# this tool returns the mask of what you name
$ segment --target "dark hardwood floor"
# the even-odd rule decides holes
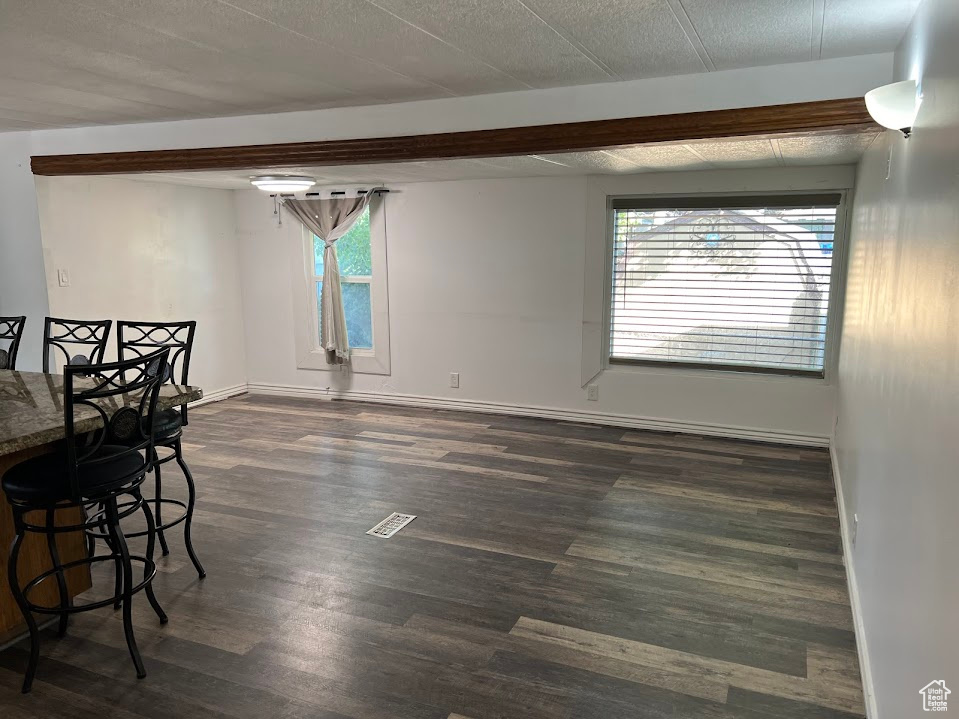
[[[76,617],[63,640],[45,630],[40,670],[31,695],[18,694],[26,655],[24,643],[0,652],[0,714],[4,717],[229,717],[237,719],[443,719],[798,718],[864,717],[863,701],[827,451],[528,419],[364,404],[246,396],[192,410],[184,448],[200,491],[193,540],[210,576],[199,582],[175,530],[169,535],[172,554],[163,560],[155,589],[171,620],[161,628],[142,594],[136,596],[135,622],[149,677],[138,681],[126,651],[119,613],[103,609]],[[389,541],[364,534],[394,510],[419,516]],[[90,598],[111,593],[111,579],[96,573]],[[164,465],[164,487],[182,484],[173,465]]]

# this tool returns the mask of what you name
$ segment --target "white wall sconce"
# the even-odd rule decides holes
[[[907,138],[911,135],[912,127],[918,113],[922,99],[916,80],[907,80],[882,86],[866,93],[865,98],[867,110],[875,121],[884,127],[900,131]]]
[[[293,193],[307,190],[315,184],[315,178],[306,176],[257,176],[250,179],[251,184],[263,191],[274,193]]]

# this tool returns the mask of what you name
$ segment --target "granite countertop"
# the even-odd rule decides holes
[[[63,439],[65,435],[63,405],[63,375],[53,374],[0,370],[0,457]],[[157,409],[165,409],[201,399],[203,393],[198,387],[182,386],[167,383],[161,386]],[[98,413],[90,408],[76,407],[75,426],[78,432],[90,431],[101,426],[102,422]]]

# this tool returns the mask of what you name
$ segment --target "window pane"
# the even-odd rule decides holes
[[[836,207],[787,208],[615,210],[610,345],[610,358],[783,369],[816,372],[823,370]]]
[[[364,283],[342,282],[342,291],[349,343],[352,349],[373,349],[370,283]]]
[[[341,275],[349,275],[368,276],[372,275],[372,268],[370,238],[370,223],[369,208],[367,208],[348,233],[339,239],[335,244]],[[324,251],[325,243],[314,235],[313,239],[314,259],[314,272],[316,276],[322,276],[324,269]]]
[[[341,286],[344,304],[348,338],[351,348],[358,349],[373,349],[371,309],[370,283],[359,283],[343,282]],[[322,342],[322,282],[316,282],[318,336]]]
[[[341,275],[350,276],[350,275],[367,276],[372,275],[371,247],[370,242],[370,223],[369,208],[367,208],[348,233],[335,243],[339,265]]]

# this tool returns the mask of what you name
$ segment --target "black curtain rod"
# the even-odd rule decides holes
[[[372,190],[357,190],[357,194],[366,194],[369,192],[376,194],[389,193],[391,190],[384,188],[379,188]],[[334,191],[330,192],[331,197],[332,196],[346,195],[348,191]],[[318,196],[322,193],[314,192],[312,193],[308,192],[306,196]]]
[[[385,188],[378,188],[380,189],[368,190],[356,190],[357,194],[361,195],[370,192],[374,194],[379,194],[390,193],[390,190]],[[272,193],[270,197],[287,198],[295,198],[295,193]],[[342,196],[347,194],[347,191],[333,191],[329,193],[331,197],[334,196]],[[307,192],[304,197],[318,197],[324,193],[316,192]]]

